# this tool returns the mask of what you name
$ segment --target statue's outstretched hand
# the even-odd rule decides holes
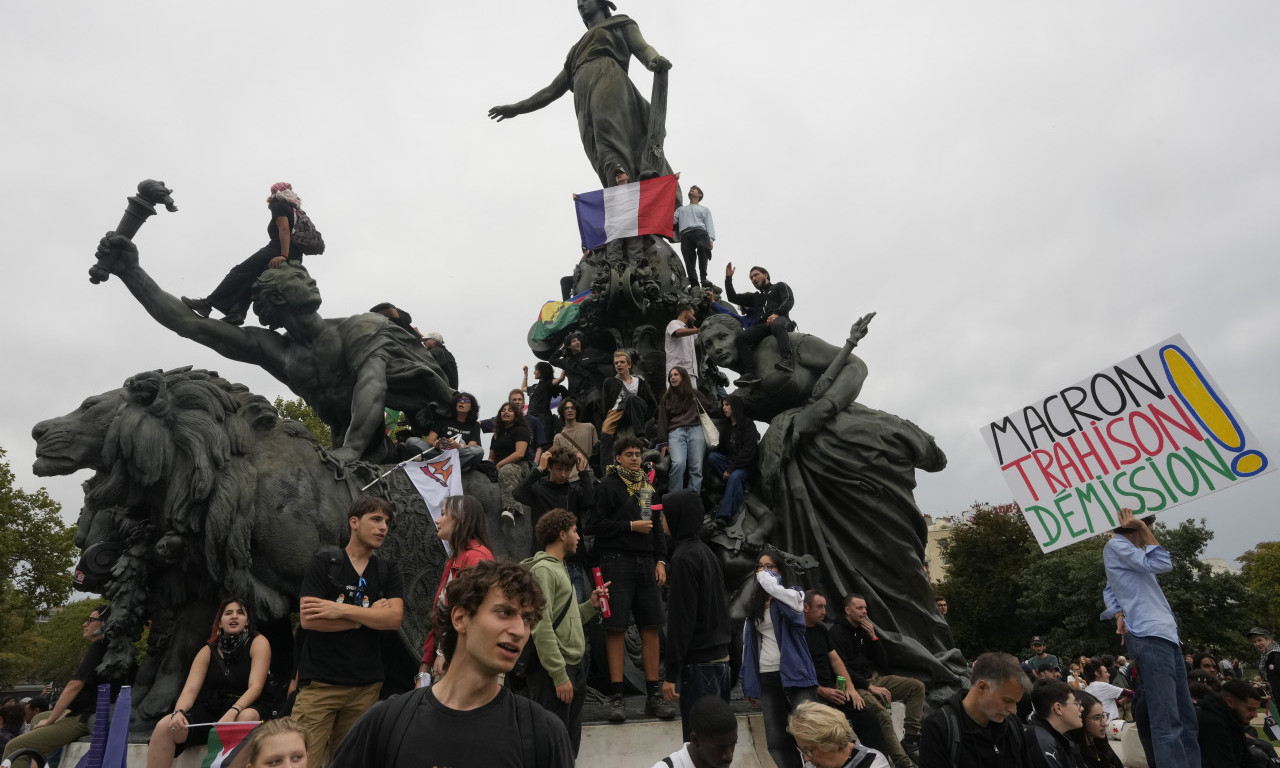
[[[515,105],[503,105],[492,107],[488,112],[488,116],[500,122],[505,119],[510,119],[520,114]]]
[[[848,342],[854,346],[868,333],[870,321],[878,314],[874,311],[867,314],[855,321],[851,327],[850,334]]]
[[[666,72],[672,68],[672,64],[669,60],[662,56],[658,55],[648,62],[646,66],[650,71],[657,72]]]
[[[139,263],[138,250],[135,244],[128,238],[108,231],[100,241],[96,253],[97,265],[106,268],[111,274],[122,275],[137,268]]]

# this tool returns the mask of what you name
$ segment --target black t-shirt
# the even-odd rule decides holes
[[[375,704],[355,725],[339,745],[330,768],[361,768],[374,765],[387,768],[430,766],[437,768],[526,768],[518,717],[516,696],[503,687],[495,699],[482,707],[468,711],[453,710],[440,703],[430,689],[406,696],[418,696],[413,714],[406,728],[398,733],[395,728],[405,703],[398,697]],[[570,768],[575,764],[573,752],[564,723],[535,703],[530,702],[532,711],[533,736],[550,755],[550,766]]]
[[[273,243],[279,242],[280,237],[277,222],[278,217],[283,216],[287,218],[290,232],[292,232],[295,223],[294,210],[290,204],[277,198],[273,198],[269,205],[271,217],[268,227],[269,240]]]
[[[530,385],[527,389],[529,404],[528,408],[529,412],[540,414],[550,414],[550,402],[557,397],[565,397],[569,391],[561,385],[544,380],[540,380]]]
[[[490,443],[495,463],[499,462],[509,456],[515,451],[516,443],[523,441],[530,444],[529,448],[533,447],[530,431],[526,426],[518,425],[508,429],[500,436],[495,436]]]
[[[311,630],[306,633],[299,665],[299,686],[314,680],[335,685],[358,686],[384,681],[384,674],[380,646],[380,631],[361,625],[354,629],[332,632]],[[301,589],[301,597],[317,597],[366,607],[382,599],[403,598],[402,576],[398,567],[390,561],[376,562],[380,559],[375,555],[366,566],[363,574],[357,574],[345,550],[340,550],[341,564],[331,566],[329,552],[318,553],[307,565]],[[331,567],[336,573],[336,582],[330,576]]]
[[[455,441],[462,446],[472,442],[480,444],[482,435],[479,423],[475,421],[469,422],[459,422],[455,419],[450,419],[436,425],[435,429],[437,436]]]
[[[129,681],[117,679],[109,680],[101,679],[97,669],[104,659],[107,649],[107,643],[105,639],[91,643],[71,679],[81,681],[83,686],[66,710],[72,715],[93,714],[96,710],[97,694],[97,686],[108,681],[111,685],[111,699],[114,703],[122,684]],[[128,677],[133,677],[131,669]]]
[[[835,674],[830,663],[829,656],[830,651],[835,650],[829,636],[829,632],[826,626],[821,624],[806,628],[806,640],[813,663],[819,685],[823,687],[835,687]]]

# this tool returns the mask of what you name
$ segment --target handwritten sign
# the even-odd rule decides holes
[[[1139,516],[1164,511],[1271,470],[1268,456],[1184,339],[1179,334],[1031,404],[981,429],[984,438],[1043,551],[1052,551],[1116,527],[1117,511],[1128,506]]]

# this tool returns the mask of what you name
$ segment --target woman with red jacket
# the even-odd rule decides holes
[[[489,540],[483,507],[476,497],[465,495],[446,497],[442,505],[440,517],[437,521],[437,538],[444,542],[449,555],[432,606],[444,603],[446,586],[464,570],[482,561],[495,559],[489,547]],[[437,677],[445,673],[444,657],[437,652],[437,639],[433,628],[428,634],[424,643],[424,651],[416,684],[420,688],[432,674]]]

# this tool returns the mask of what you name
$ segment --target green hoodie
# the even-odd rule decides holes
[[[578,611],[570,609],[554,632],[552,624],[567,601],[575,600],[576,594],[563,561],[543,551],[521,562],[529,567],[537,579],[547,600],[542,619],[533,629],[531,641],[535,644],[538,659],[556,686],[569,680],[565,665],[581,663],[585,650],[585,638],[583,623],[594,617],[597,611],[589,599],[578,605]]]

